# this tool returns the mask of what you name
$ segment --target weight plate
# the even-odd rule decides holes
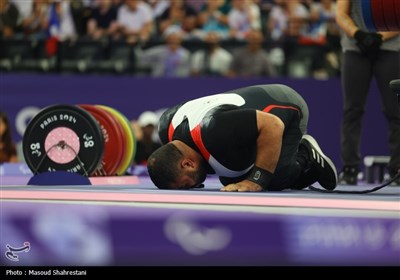
[[[383,3],[383,10],[385,23],[389,31],[400,31],[400,17],[398,20],[396,16],[395,1],[399,1],[397,0],[385,0]]]
[[[104,153],[104,140],[103,135],[97,122],[92,115],[83,109],[76,106],[70,105],[57,104],[46,107],[37,113],[28,124],[23,137],[23,152],[26,163],[34,174],[45,172],[58,171],[66,171],[89,176],[98,168]]]
[[[370,0],[372,16],[373,20],[375,26],[377,31],[388,31],[388,27],[386,25],[384,15],[383,5],[383,1],[381,0]]]
[[[126,145],[127,149],[126,152],[125,157],[120,167],[118,174],[120,175],[124,175],[133,162],[136,151],[136,139],[134,136],[133,130],[129,121],[122,113],[115,109],[111,107],[103,105],[98,105],[111,113],[118,119],[124,130],[126,137]]]
[[[113,176],[117,175],[117,170],[124,156],[124,141],[123,132],[119,124],[116,120],[110,113],[103,109],[89,104],[79,104],[78,106],[84,109],[92,115],[97,121],[103,134],[104,142],[104,155],[101,162],[101,165],[98,170],[95,171],[94,176]]]

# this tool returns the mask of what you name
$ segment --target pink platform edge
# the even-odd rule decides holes
[[[89,179],[92,185],[135,185],[140,183],[139,178],[136,176],[111,176],[107,177],[90,177]]]

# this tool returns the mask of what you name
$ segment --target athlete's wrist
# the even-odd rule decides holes
[[[250,174],[247,179],[248,180],[254,183],[259,185],[262,189],[267,189],[268,186],[272,179],[273,174],[270,172],[266,170],[256,166],[254,166],[251,173]]]

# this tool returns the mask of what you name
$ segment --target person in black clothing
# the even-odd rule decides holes
[[[116,22],[117,16],[117,7],[113,5],[112,0],[101,0],[96,8],[92,8],[90,17],[87,23],[87,32],[90,37],[94,39],[99,39],[110,36],[112,37],[117,30],[117,26]]]
[[[316,182],[326,189],[333,190],[337,183],[336,169],[333,163],[322,151],[315,139],[306,133],[309,116],[308,106],[299,93],[287,86],[278,84],[250,86],[204,97],[182,103],[166,110],[161,116],[158,131],[163,146],[156,150],[148,159],[147,167],[151,180],[159,189],[188,189],[197,187],[204,182],[208,174],[216,174],[224,186],[221,191],[278,191],[286,189],[303,189]]]
[[[9,0],[0,0],[0,38],[9,38],[13,37],[18,30],[19,27],[18,18],[20,14],[18,9],[16,5]]]
[[[360,0],[342,0],[337,2],[337,9],[336,20],[342,31],[341,44],[343,55],[341,77],[343,92],[343,117],[341,129],[341,154],[343,169],[339,176],[339,184],[354,185],[358,183],[357,176],[360,170],[361,157],[360,148],[361,140],[362,120],[372,79],[375,78],[379,89],[383,113],[388,123],[388,140],[390,156],[390,161],[388,167],[389,173],[392,178],[400,171],[400,108],[397,103],[396,97],[391,91],[389,85],[390,81],[400,78],[400,31],[384,32],[370,32],[365,25],[363,19]],[[400,179],[395,183],[400,186]]]

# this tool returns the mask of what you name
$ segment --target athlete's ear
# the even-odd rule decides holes
[[[185,168],[194,168],[195,164],[194,164],[193,160],[189,159],[183,159],[181,163],[182,167]]]

